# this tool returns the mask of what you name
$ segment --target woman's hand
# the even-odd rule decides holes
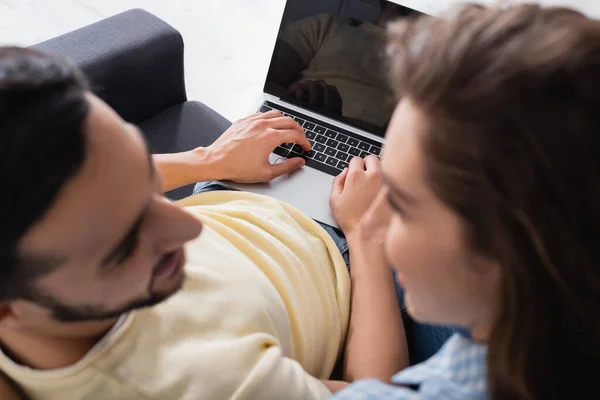
[[[349,167],[344,170],[339,176],[334,179],[330,199],[330,206],[334,217],[340,228],[348,238],[353,236],[359,226],[360,221],[366,213],[371,204],[381,189],[382,183],[381,162],[376,156],[370,155],[363,160],[359,157],[353,158],[350,162]]]

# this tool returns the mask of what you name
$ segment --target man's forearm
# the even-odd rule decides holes
[[[351,265],[352,297],[350,323],[346,349],[344,376],[345,380],[352,381],[365,378],[377,378],[388,382],[393,374],[408,366],[408,353],[405,334],[391,269],[385,262],[380,253],[373,257],[373,248],[367,249],[368,245],[357,240],[349,239]]]
[[[156,167],[161,176],[163,182],[164,190],[167,191],[198,182],[225,178],[215,164],[214,156],[205,148],[199,148],[186,152],[167,154],[157,154],[153,155]]]

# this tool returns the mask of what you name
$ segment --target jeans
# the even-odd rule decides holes
[[[436,353],[448,338],[457,332],[464,333],[461,329],[451,327],[447,327],[417,323],[413,321],[406,311],[403,299],[403,291],[394,278],[399,306],[401,309],[408,345],[411,364],[420,363]],[[317,221],[333,239],[340,251],[348,268],[350,266],[350,256],[348,244],[346,239],[342,232],[330,226]],[[219,190],[238,190],[228,185],[217,181],[209,181],[196,184],[193,193],[198,193]]]

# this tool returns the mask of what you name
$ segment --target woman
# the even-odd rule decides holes
[[[376,168],[357,168],[357,163],[335,180],[331,200],[333,212],[347,236],[361,239],[363,248],[369,248],[375,273],[385,265],[392,265],[403,289],[409,315],[420,322],[463,326],[471,332],[470,338],[455,334],[435,356],[423,364],[405,369],[394,377],[391,384],[371,380],[356,383],[339,392],[335,399],[472,399],[550,399],[583,398],[585,393],[597,393],[596,375],[600,360],[600,125],[600,23],[568,9],[524,5],[506,9],[466,6],[444,19],[422,19],[394,24],[389,29],[389,54],[394,87],[400,100],[390,125],[380,176]],[[378,191],[383,176],[382,188],[364,218],[353,212],[352,200],[367,188]],[[397,355],[397,339],[373,333],[372,343]],[[387,367],[396,364],[382,352],[376,354]],[[379,317],[393,327],[397,313]]]

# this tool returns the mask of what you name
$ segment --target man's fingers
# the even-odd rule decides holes
[[[273,110],[263,113],[258,113],[251,115],[246,118],[246,120],[251,121],[257,120],[260,119],[268,119],[279,118],[283,117],[284,118],[280,111],[274,110]]]
[[[380,172],[381,170],[381,164],[379,159],[374,155],[368,155],[364,160],[365,165],[365,169],[370,172]]]
[[[271,165],[269,168],[271,169],[271,180],[282,175],[290,173],[300,168],[305,165],[305,160],[299,157],[295,157],[287,160],[281,163]]]
[[[344,188],[346,179],[348,172],[348,168],[345,168],[338,176],[334,178],[332,185],[332,188],[331,195],[338,194],[338,195],[342,193]]]
[[[268,119],[268,123],[270,128],[283,130],[284,129],[294,129],[300,132],[304,133],[304,129],[294,120],[292,118],[283,116],[278,116],[280,117]]]
[[[304,132],[304,131],[300,132],[295,129],[287,129],[283,130],[277,130],[277,145],[284,143],[296,143],[301,146],[305,150],[309,152],[312,148],[309,141]]]

